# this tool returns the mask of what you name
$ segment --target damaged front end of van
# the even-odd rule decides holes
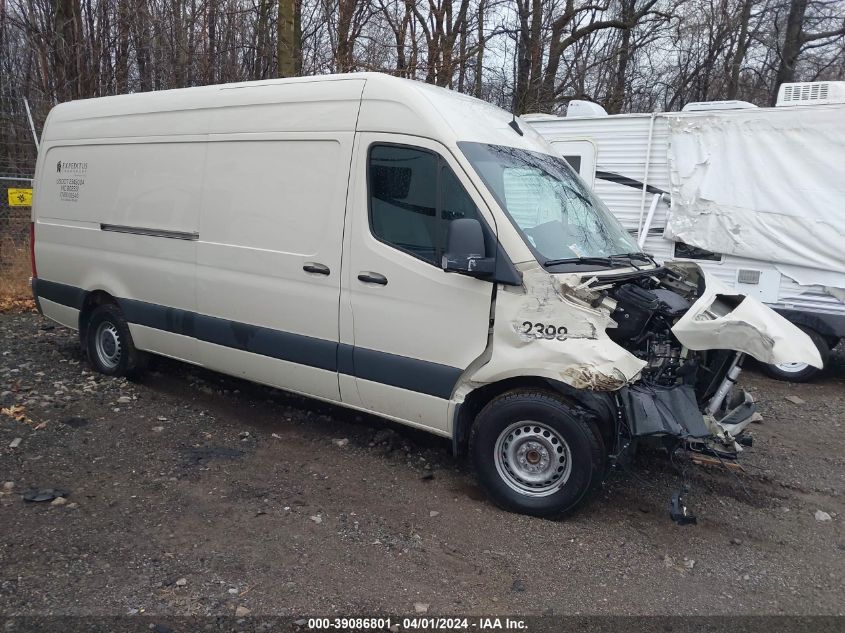
[[[722,459],[734,459],[749,441],[743,435],[749,423],[759,418],[753,398],[736,384],[746,354],[764,363],[798,362],[821,366],[818,350],[803,332],[754,298],[736,294],[694,263],[678,262],[619,271],[555,274],[538,267],[523,272],[523,287],[503,288],[497,293],[490,359],[472,377],[472,383],[487,383],[515,377],[515,367],[530,367],[533,374],[546,378],[599,416],[612,417],[612,446],[606,446],[612,459],[637,439],[649,437],[674,438],[682,447]]]
[[[458,144],[501,210],[500,234],[520,258],[521,285],[499,285],[494,300],[494,321],[487,356],[467,377],[466,394],[478,387],[529,376],[547,380],[565,400],[576,402],[581,411],[594,414],[603,436],[603,448],[612,460],[638,439],[649,437],[670,438],[682,446],[721,458],[732,458],[742,451],[743,433],[758,414],[752,397],[736,385],[746,354],[764,363],[803,362],[816,367],[823,365],[816,346],[806,334],[752,297],[738,294],[693,262],[677,261],[660,264],[644,253],[604,205],[561,158],[541,151],[475,143]]]

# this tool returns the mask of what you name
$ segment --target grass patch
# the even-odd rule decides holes
[[[29,284],[31,272],[28,242],[17,242],[5,235],[0,240],[0,312],[30,312],[36,310]]]

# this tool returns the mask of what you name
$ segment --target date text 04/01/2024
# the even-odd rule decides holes
[[[463,618],[459,617],[425,617],[387,618],[359,618],[310,618],[307,622],[307,628],[311,630],[357,630],[364,631],[371,630],[375,631],[388,630],[416,630],[420,631],[439,630],[526,630],[527,626],[524,620],[519,619],[495,617]]]

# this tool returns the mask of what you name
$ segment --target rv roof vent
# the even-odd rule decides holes
[[[692,102],[685,105],[682,109],[683,112],[691,112],[713,110],[744,109],[749,108],[757,108],[754,104],[745,101],[733,100],[727,100],[725,101]]]
[[[592,102],[580,100],[572,100],[568,103],[566,115],[567,118],[598,117],[608,116],[608,114],[604,108],[598,104]]]
[[[830,82],[815,82],[785,83],[780,86],[776,106],[785,106],[845,103],[845,81],[832,81]]]

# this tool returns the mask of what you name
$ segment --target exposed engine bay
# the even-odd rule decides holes
[[[611,282],[596,279],[585,285],[595,294],[592,303],[608,310],[615,325],[606,329],[609,338],[645,363],[639,381],[620,389],[617,396],[629,437],[667,435],[682,438],[690,447],[727,456],[734,456],[749,439],[741,437],[745,427],[757,416],[752,398],[735,386],[744,354],[729,350],[696,351],[686,348],[671,330],[689,310],[701,293],[701,289],[683,276],[667,268],[659,268],[651,271],[623,276]],[[741,299],[724,297],[711,308],[726,313],[738,305]]]

